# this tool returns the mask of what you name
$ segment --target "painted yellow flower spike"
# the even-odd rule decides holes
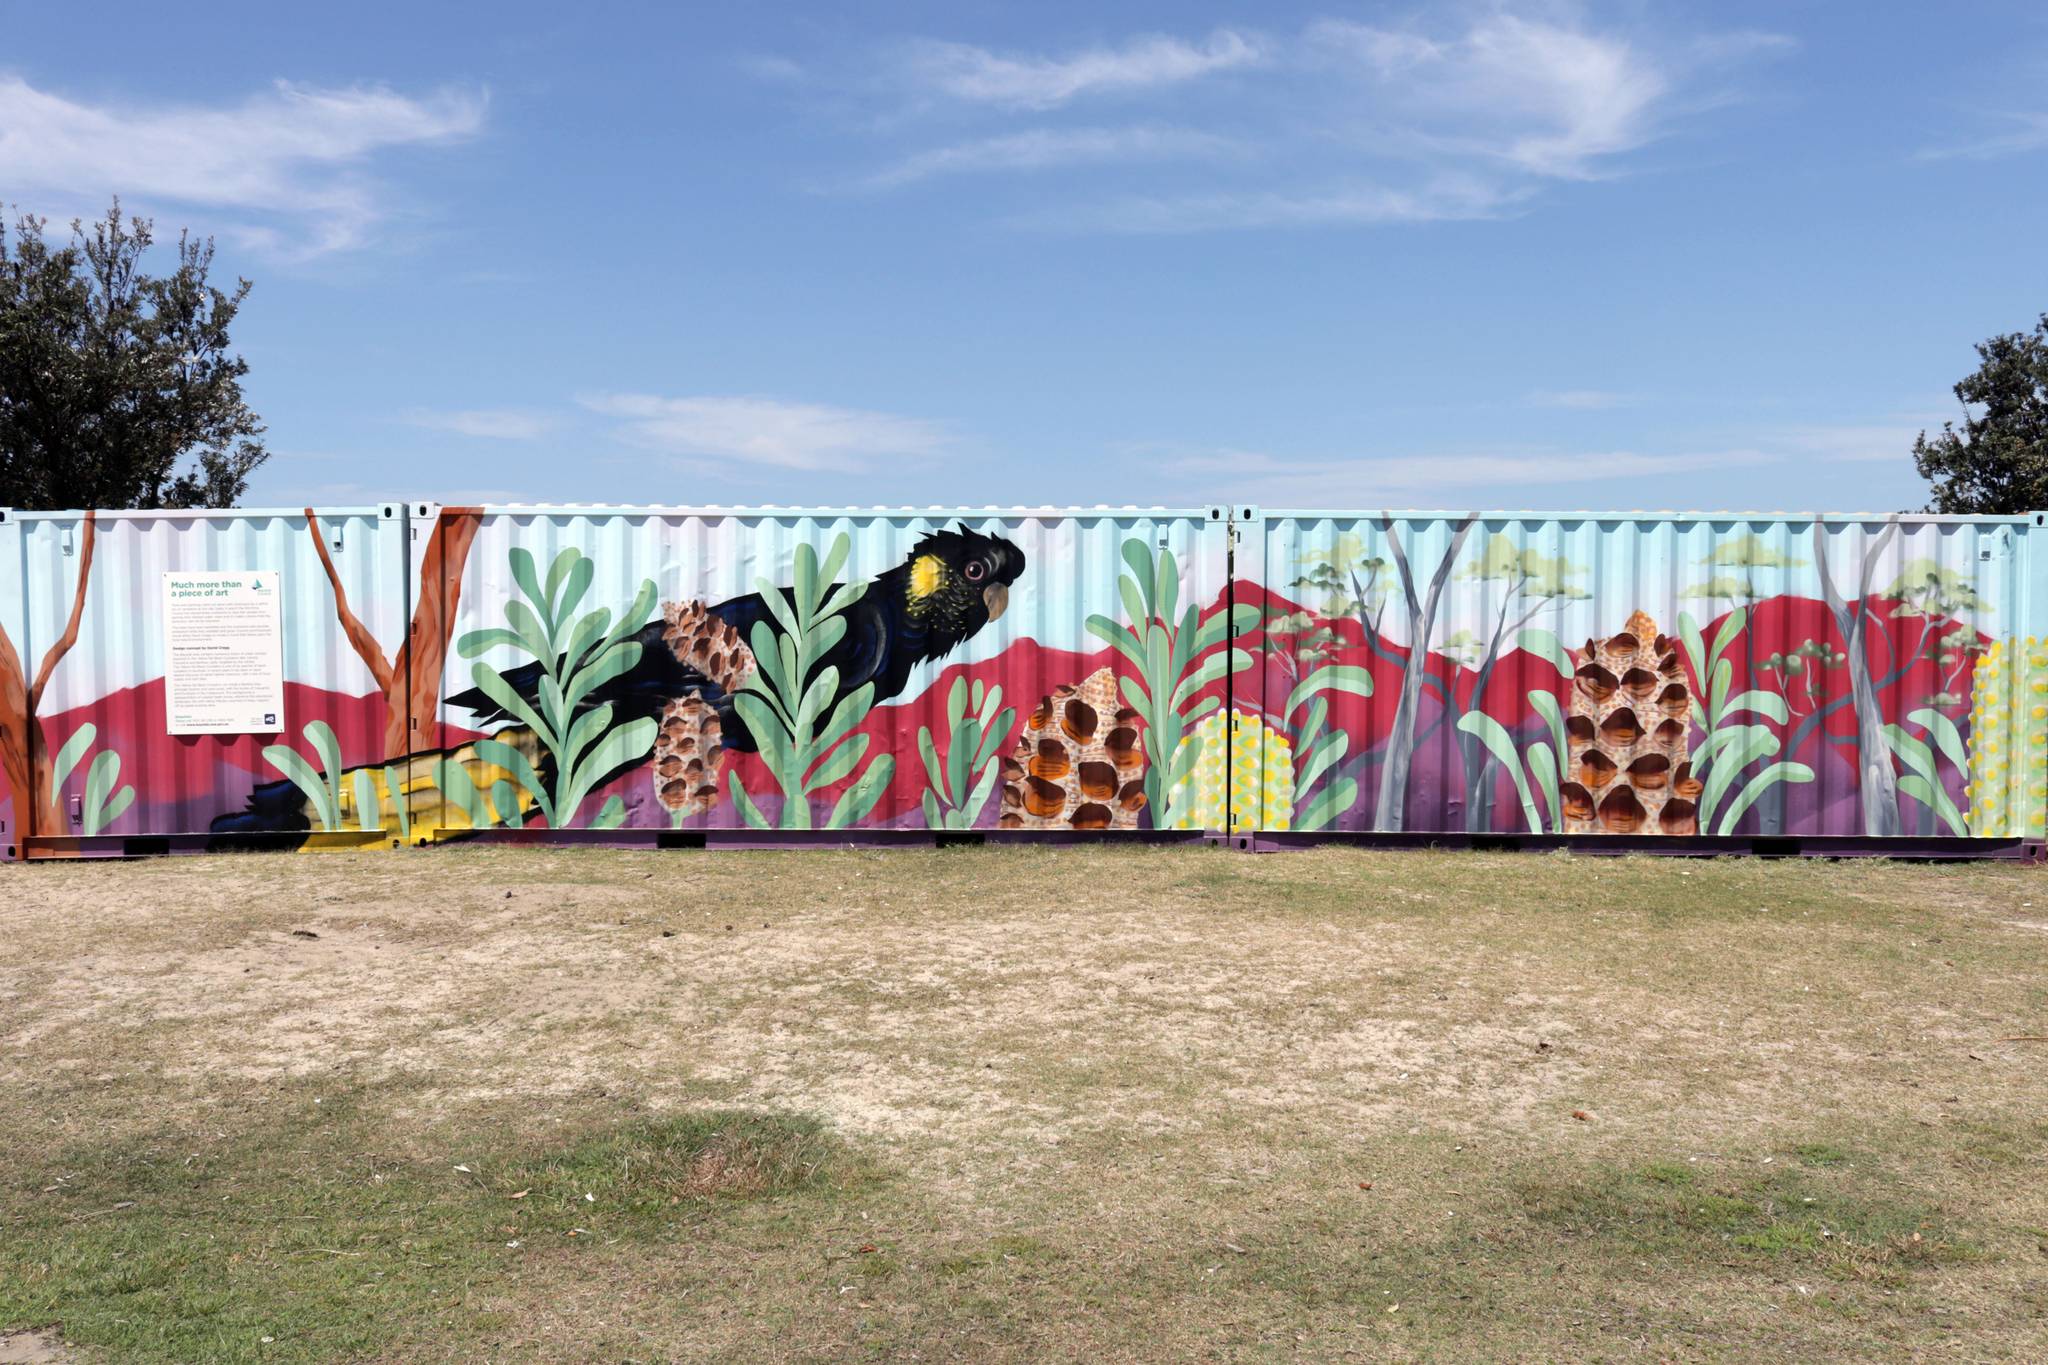
[[[2048,781],[2043,780],[2041,750],[2048,745],[2048,706],[2037,699],[2048,694],[2048,654],[2039,651],[2036,639],[1994,641],[1974,670],[1969,742],[1971,834],[2008,837],[2040,834],[2048,813]]]

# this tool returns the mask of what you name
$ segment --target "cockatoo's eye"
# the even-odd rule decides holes
[[[980,583],[986,575],[986,568],[980,561],[971,561],[965,566],[964,575],[970,583]]]

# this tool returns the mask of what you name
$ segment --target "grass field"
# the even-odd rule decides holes
[[[2048,880],[2030,868],[1322,851],[1256,858],[1216,851],[1100,848],[724,854],[477,849],[388,856],[272,856],[0,869],[0,1330],[51,1329],[0,1349],[58,1359],[327,1361],[770,1359],[2048,1360]]]

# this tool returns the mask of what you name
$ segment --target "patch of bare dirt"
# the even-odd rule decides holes
[[[0,1365],[58,1365],[79,1360],[79,1356],[67,1347],[56,1328],[10,1333],[0,1333]]]

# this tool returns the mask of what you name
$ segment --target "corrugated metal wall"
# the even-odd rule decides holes
[[[1689,834],[1894,839],[2041,837],[2048,800],[2048,557],[2041,518],[1585,516],[1234,509],[858,511],[386,506],[316,512],[0,513],[0,696],[0,849],[77,853],[169,836],[197,848],[253,833],[320,847],[421,843],[491,829],[1229,830],[1275,834]],[[283,579],[286,715],[277,735],[171,736],[165,730],[160,604],[167,571],[273,571]],[[814,592],[795,633],[776,619],[812,571],[868,590],[864,606]],[[834,677],[875,670],[873,689],[804,685],[830,656]],[[779,692],[775,666],[787,649],[800,681]]]
[[[1260,709],[1257,827],[1295,828],[1330,782],[1355,783],[1356,799],[1318,813],[1317,827],[1353,831],[1891,836],[2040,835],[2040,804],[2029,789],[1972,809],[1972,765],[1987,770],[1996,758],[1965,751],[2005,711],[2018,718],[2023,764],[1992,775],[2027,788],[2042,774],[2031,665],[1997,667],[2015,649],[2029,661],[2048,626],[2036,519],[1631,517],[1277,511],[1250,522],[1267,607],[1284,625],[1258,637],[1262,666],[1246,701]],[[1311,701],[1280,715],[1299,679],[1334,663],[1369,673],[1371,695],[1334,692],[1323,731],[1345,739],[1316,784],[1290,785]]]
[[[300,747],[307,725],[324,724],[335,734],[344,764],[362,763],[380,754],[385,706],[369,671],[339,624],[327,562],[363,627],[395,650],[404,637],[408,575],[403,508],[395,505],[320,510],[311,520],[304,511],[126,512],[74,513],[7,513],[0,553],[22,569],[19,583],[0,595],[7,632],[31,685],[57,647],[26,743],[45,764],[90,725],[79,759],[55,787],[54,810],[63,828],[48,829],[51,804],[41,804],[38,827],[27,827],[38,803],[10,800],[10,839],[84,834],[95,762],[106,790],[102,811],[126,788],[134,790],[117,817],[92,834],[126,835],[204,832],[219,813],[220,792],[246,795],[254,783],[276,777],[261,751],[270,742]],[[168,572],[275,572],[283,583],[284,730],[276,736],[169,736],[163,694],[163,576]],[[75,606],[79,610],[75,639],[61,647]]]
[[[523,552],[542,579],[566,551],[589,559],[591,586],[576,611],[624,612],[651,582],[656,623],[667,606],[715,606],[794,580],[799,553],[826,555],[845,537],[844,579],[864,583],[909,564],[925,536],[963,530],[1010,544],[1024,560],[1001,616],[913,671],[899,693],[879,697],[858,730],[869,736],[869,759],[888,757],[893,769],[877,802],[855,823],[870,828],[928,826],[923,790],[948,782],[931,783],[919,734],[928,732],[938,750],[955,729],[948,709],[956,679],[983,685],[983,703],[1000,687],[989,721],[1014,710],[998,759],[1010,758],[1042,699],[1082,683],[1121,656],[1087,624],[1095,613],[1129,625],[1118,579],[1131,573],[1124,546],[1135,543],[1170,563],[1180,604],[1211,612],[1227,594],[1227,535],[1222,509],[1135,511],[991,511],[984,509],[857,512],[794,510],[712,513],[635,508],[557,509],[485,508],[463,567],[454,640],[509,625],[508,605],[524,601],[513,558]],[[658,800],[663,775],[640,772],[596,790],[563,824],[588,825],[601,819],[626,827],[748,828],[747,811],[722,789],[707,809],[678,812]],[[502,638],[478,654],[449,649],[439,695],[450,698],[477,687],[477,670],[508,672],[532,662],[532,651]],[[752,759],[728,755],[741,764],[761,815],[781,826],[781,785]],[[482,728],[473,711],[444,704],[436,717],[435,745],[458,745]],[[824,824],[864,767],[811,793],[810,823]],[[1000,776],[963,827],[999,828],[1008,782]],[[441,811],[435,823],[458,832],[467,826],[459,812]],[[1019,826],[1047,820],[1012,802]],[[415,553],[424,556],[431,538],[414,535]],[[991,765],[976,765],[968,796]],[[620,802],[613,818],[602,814],[613,796]],[[941,818],[962,813],[942,802]]]

